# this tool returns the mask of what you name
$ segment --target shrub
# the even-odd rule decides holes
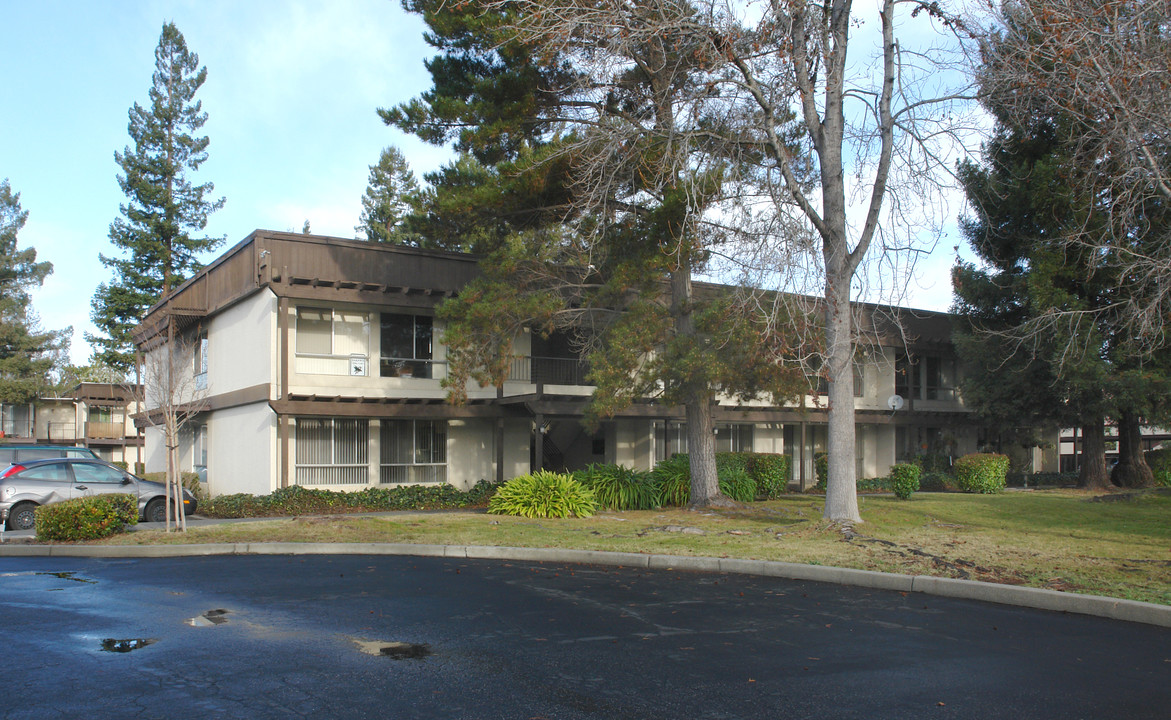
[[[892,487],[890,478],[885,477],[879,478],[860,478],[856,479],[856,490],[860,492],[886,492],[891,491]]]
[[[1145,458],[1153,473],[1156,484],[1167,487],[1171,487],[1171,448],[1162,448],[1145,452]]]
[[[814,456],[814,464],[817,481],[815,487],[820,490],[825,491],[827,486],[828,476],[828,455],[825,453],[816,453]]]
[[[658,492],[648,473],[641,472],[618,465],[591,464],[584,469],[574,473],[574,478],[592,491],[598,506],[621,510],[644,510],[658,507]]]
[[[125,461],[115,461],[110,463],[123,470],[129,470],[129,463]]]
[[[950,476],[941,472],[925,471],[920,475],[919,482],[920,489],[924,491],[944,491],[949,489],[950,480]]]
[[[913,493],[919,489],[919,481],[921,473],[919,466],[912,464],[896,464],[891,466],[889,473],[891,489],[899,499],[909,499]]]
[[[651,473],[652,481],[657,490],[658,502],[660,506],[685,506],[690,500],[690,477],[689,456],[684,454],[677,454],[659,463]]]
[[[201,507],[208,499],[203,487],[199,480],[198,474],[194,472],[184,471],[180,473],[180,479],[182,486],[193,494],[196,498]],[[138,475],[144,479],[166,485],[166,472],[152,472],[152,473]]]
[[[657,489],[660,506],[686,506],[690,501],[690,485],[691,481],[689,455],[677,454],[659,463],[651,473],[652,481]],[[748,460],[746,453],[718,453],[716,457],[717,475],[720,492],[731,499],[741,502],[751,502],[755,500],[757,491],[757,484],[746,468]]]
[[[75,541],[100,539],[123,531],[126,526],[136,524],[138,519],[138,501],[134,495],[118,493],[83,497],[37,508],[35,515],[35,528],[37,537],[42,540],[55,541]]]
[[[295,486],[281,489],[269,495],[256,496],[248,494],[221,495],[200,504],[200,513],[210,517],[229,518],[258,517],[322,513],[436,509],[485,506],[497,486],[486,481],[481,481],[466,493],[448,484],[434,485],[411,485],[367,488],[357,491],[336,491]]]
[[[913,462],[922,469],[923,473],[941,473],[946,474],[951,472],[953,463],[951,456],[943,454],[921,454],[916,456]]]
[[[488,513],[514,515],[531,518],[544,518],[589,517],[595,512],[596,504],[593,493],[570,475],[543,471],[514,478],[505,483],[498,489],[489,502]]]
[[[1006,476],[1009,465],[1009,458],[1003,454],[983,453],[977,453],[962,456],[954,464],[956,480],[960,490],[972,493],[999,493],[1006,487]]]
[[[755,483],[757,497],[768,499],[774,499],[787,492],[789,475],[789,457],[783,454],[751,453],[748,457],[748,470]]]
[[[740,453],[716,453],[716,461],[718,482],[720,492],[731,499],[741,502],[753,502],[756,497],[756,483],[749,474],[747,469],[748,461],[746,454]]]
[[[1069,485],[1076,485],[1078,478],[1078,472],[1047,472],[1025,473],[1009,473],[1006,477],[1006,486],[1011,487],[1034,487],[1046,485],[1064,486]]]

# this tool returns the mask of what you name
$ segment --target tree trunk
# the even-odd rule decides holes
[[[688,446],[691,477],[691,496],[689,507],[694,508],[716,506],[727,506],[735,504],[720,492],[715,458],[714,427],[711,398],[697,395],[694,399],[686,404]]]
[[[853,355],[849,301],[849,278],[840,283],[827,279],[827,291],[825,319],[829,384],[827,481],[826,498],[823,516],[832,522],[851,523],[862,523],[857,502],[854,388],[852,365]]]
[[[714,430],[711,393],[706,384],[702,387],[693,387],[685,391],[685,404],[689,460],[691,476],[689,508],[706,507],[714,505],[732,505],[731,501],[720,493],[715,461]],[[696,332],[691,308],[692,290],[690,261],[685,257],[681,257],[677,269],[671,273],[671,283],[672,297],[671,310],[677,335],[684,337],[694,336]],[[686,255],[686,246],[680,242],[680,256]]]
[[[1078,483],[1079,487],[1090,489],[1105,489],[1111,487],[1110,479],[1105,462],[1104,418],[1099,416],[1090,421],[1084,422],[1082,426],[1082,449],[1081,464]]]
[[[1142,448],[1141,427],[1141,420],[1136,413],[1123,411],[1118,421],[1119,431],[1119,462],[1111,471],[1111,481],[1118,486],[1132,488],[1151,487],[1155,485],[1154,474],[1146,462]]]

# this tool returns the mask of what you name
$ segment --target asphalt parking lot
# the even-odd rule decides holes
[[[0,598],[6,643],[1,658],[4,718],[84,717],[721,718],[1164,718],[1171,703],[1171,630],[1133,623],[922,595],[753,576],[580,565],[392,556],[285,556],[130,559],[0,557]]]

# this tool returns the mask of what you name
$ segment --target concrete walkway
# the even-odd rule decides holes
[[[0,557],[67,557],[148,558],[223,555],[394,555],[573,563],[655,569],[667,569],[730,573],[822,582],[866,588],[912,592],[1046,610],[1081,614],[1171,628],[1171,606],[1121,599],[1002,584],[919,575],[908,575],[775,561],[643,554],[567,549],[385,543],[244,543],[142,546],[110,546],[30,543],[32,532],[3,533],[7,541],[0,544]],[[188,527],[241,521],[189,517]],[[141,523],[144,528],[156,528],[160,523]]]

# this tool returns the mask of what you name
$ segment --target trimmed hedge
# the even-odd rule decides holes
[[[502,485],[489,501],[488,514],[513,515],[530,518],[565,518],[572,516],[583,518],[594,514],[596,507],[593,492],[575,479],[572,475],[543,471],[531,474],[515,477]]]
[[[920,490],[941,492],[949,489],[954,479],[945,473],[934,471],[924,471],[920,476],[919,480]]]
[[[1005,488],[1007,471],[1009,467],[1009,459],[1006,455],[991,453],[975,453],[963,456],[956,461],[954,466],[957,485],[961,491],[972,493],[999,493]]]
[[[295,486],[280,489],[268,495],[235,494],[218,496],[200,504],[200,514],[210,517],[229,518],[262,517],[330,513],[348,513],[402,510],[422,510],[484,507],[497,486],[486,481],[481,481],[469,491],[462,491],[448,484],[383,487],[372,487],[349,492],[318,489]]]
[[[134,495],[119,493],[88,496],[39,507],[35,510],[35,529],[38,539],[50,541],[76,541],[100,539],[122,532],[127,525],[135,525],[138,520],[138,500]]]
[[[828,477],[828,453],[815,453],[814,460],[815,473],[817,481],[814,487],[819,490],[825,491],[827,487]]]
[[[1154,475],[1154,478],[1157,485],[1171,487],[1171,448],[1162,448],[1145,452],[1145,458]]]
[[[890,467],[890,481],[891,489],[899,499],[909,499],[913,493],[919,489],[919,481],[921,473],[921,468],[913,464],[895,464]]]
[[[766,499],[775,499],[788,492],[788,482],[790,474],[790,460],[787,455],[763,453],[748,453],[748,472],[755,482],[757,498]]]

